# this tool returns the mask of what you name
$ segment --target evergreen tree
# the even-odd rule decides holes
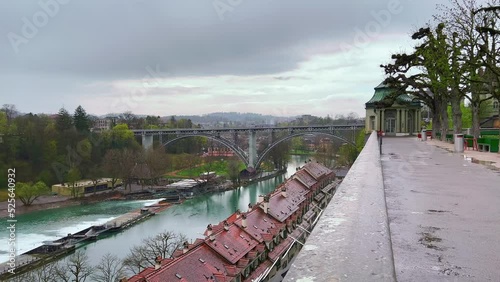
[[[90,121],[89,117],[83,107],[79,105],[76,109],[73,117],[73,121],[76,128],[79,132],[89,132],[90,130]]]
[[[58,132],[63,132],[72,128],[73,126],[73,120],[71,116],[66,109],[62,108],[61,108],[56,119],[56,128]]]

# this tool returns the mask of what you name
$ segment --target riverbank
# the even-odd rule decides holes
[[[119,200],[127,200],[131,199],[130,195],[135,195],[146,190],[140,185],[132,184],[129,190],[125,190],[121,187],[117,188],[113,191],[99,192],[101,193],[87,195],[83,198],[75,199],[66,196],[54,195],[48,195],[42,196],[35,200],[32,205],[26,206],[16,198],[15,215],[19,215],[36,211],[67,207],[84,204],[88,204],[118,199]],[[272,172],[262,173],[256,178],[243,180],[241,185],[243,187],[251,184],[278,176],[286,172],[286,170],[281,170]],[[5,218],[9,216],[8,207],[8,202],[6,201],[0,203],[0,218]],[[207,192],[218,192],[232,190],[241,186],[223,186],[219,185],[220,189],[218,190],[211,190]],[[139,198],[132,196],[133,199],[155,199],[150,195],[146,195]]]
[[[108,191],[95,194],[91,194],[79,199],[74,199],[67,196],[53,195],[44,195],[35,200],[32,205],[26,206],[18,199],[16,199],[15,206],[15,216],[32,212],[43,210],[73,206],[77,205],[95,203],[124,197],[128,192],[124,192],[122,188],[118,188],[113,191]],[[8,207],[9,202],[5,201],[0,203],[0,218],[5,218],[9,216]],[[132,185],[132,192],[141,191],[141,186],[137,185]]]

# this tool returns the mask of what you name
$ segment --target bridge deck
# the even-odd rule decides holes
[[[483,165],[471,163],[463,158],[462,154],[453,153],[419,141],[415,138],[384,138],[382,163],[386,196],[397,281],[498,281],[500,273],[500,172],[489,169]]]
[[[177,134],[191,134],[195,133],[197,134],[202,133],[211,134],[229,132],[245,132],[252,131],[257,132],[261,131],[265,132],[278,131],[324,131],[341,130],[339,131],[348,130],[359,129],[364,128],[364,124],[353,124],[351,125],[320,125],[298,126],[267,126],[228,128],[188,128],[166,129],[136,129],[132,130],[135,135],[140,135]]]

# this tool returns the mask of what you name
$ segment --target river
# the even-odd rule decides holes
[[[288,177],[295,173],[295,168],[303,164],[308,157],[304,156],[292,156],[286,173],[271,179],[255,183],[229,191],[208,194],[187,200],[181,204],[173,206],[165,211],[119,233],[89,244],[83,247],[93,264],[97,263],[104,254],[109,253],[122,258],[128,254],[132,246],[140,244],[143,238],[155,235],[164,231],[171,231],[184,234],[191,240],[203,237],[202,233],[209,223],[215,224],[226,218],[238,209],[246,210],[249,203],[255,203],[259,195],[268,193],[273,190]],[[19,254],[42,244],[43,241],[52,240],[65,236],[69,233],[73,233],[90,226],[106,222],[122,214],[155,202],[158,200],[147,200],[145,201],[113,201],[54,209],[21,215],[17,216],[16,235],[16,242]],[[8,244],[0,244],[0,263],[8,260]],[[2,221],[0,227],[3,231],[7,228],[6,221]],[[2,241],[8,239],[2,237]]]

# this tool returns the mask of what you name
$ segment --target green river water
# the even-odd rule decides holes
[[[238,209],[246,211],[248,203],[256,203],[259,194],[265,194],[275,189],[275,187],[295,172],[295,168],[301,165],[309,157],[303,156],[292,156],[287,173],[274,178],[229,191],[209,194],[196,197],[174,206],[128,229],[108,237],[86,245],[80,249],[85,250],[91,261],[96,264],[104,254],[110,253],[122,258],[128,254],[131,247],[140,244],[143,238],[157,234],[163,231],[172,231],[185,234],[191,240],[203,237],[203,233],[209,223],[215,224],[226,218]],[[43,241],[58,239],[70,233],[74,233],[89,226],[106,222],[122,214],[149,204],[154,203],[158,200],[146,200],[144,201],[113,201],[54,209],[21,215],[17,216],[16,233],[16,242],[19,254],[41,245]],[[2,232],[4,244],[0,244],[0,263],[8,260],[7,232]],[[1,230],[6,230],[8,223],[4,219],[0,224]]]

